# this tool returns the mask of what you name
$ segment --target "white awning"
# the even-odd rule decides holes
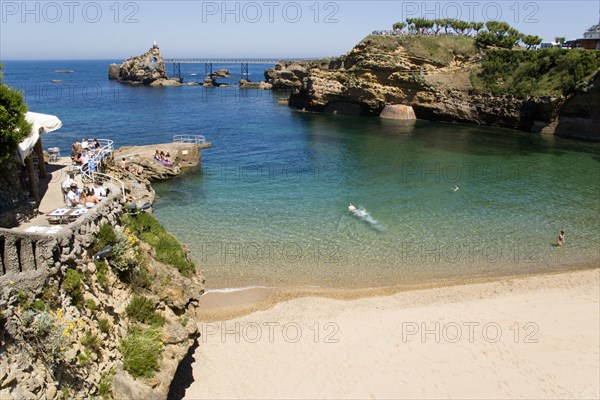
[[[30,112],[25,113],[25,118],[31,125],[31,132],[18,146],[19,155],[23,164],[24,164],[26,157],[32,152],[35,145],[39,139],[40,133],[44,132],[48,133],[56,130],[62,127],[62,123],[58,117],[52,115]]]

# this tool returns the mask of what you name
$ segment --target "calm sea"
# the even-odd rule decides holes
[[[30,110],[58,115],[64,127],[44,137],[44,147],[59,146],[66,155],[71,142],[86,137],[111,138],[117,146],[169,142],[175,134],[204,134],[214,147],[203,151],[203,167],[172,180],[156,184],[156,217],[187,246],[212,289],[256,286],[354,288],[423,283],[567,270],[600,261],[600,143],[591,143],[494,128],[421,122],[411,126],[373,118],[305,113],[277,104],[284,94],[224,87],[211,89],[199,87],[141,88],[122,86],[107,79],[108,61],[4,62],[4,83],[24,91]],[[186,81],[202,80],[205,65],[182,65],[182,75]],[[250,65],[251,80],[259,81],[267,65]],[[214,65],[232,70],[232,84],[240,79],[240,65]],[[553,245],[559,230],[566,230],[566,245],[559,249]],[[360,217],[347,212],[349,202],[369,213]],[[67,75],[53,71],[63,69],[76,71]]]

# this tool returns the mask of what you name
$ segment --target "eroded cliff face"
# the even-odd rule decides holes
[[[467,38],[449,37],[434,37],[414,40],[409,37],[387,38],[368,36],[346,55],[327,61],[298,64],[282,63],[266,75],[275,88],[279,87],[291,89],[289,105],[306,111],[331,112],[376,116],[380,114],[386,104],[402,104],[411,105],[417,118],[425,120],[477,124],[504,127],[528,131],[542,131],[562,135],[600,139],[600,125],[598,121],[599,90],[600,84],[597,79],[567,99],[560,97],[533,97],[521,99],[508,95],[496,96],[473,89],[470,78],[472,71],[482,59],[482,55]]]
[[[550,124],[543,129],[544,132],[556,134],[562,136],[566,136],[585,139],[600,140],[600,71],[596,76],[594,80],[578,89],[574,95],[565,101],[564,105],[560,108],[558,117]]]

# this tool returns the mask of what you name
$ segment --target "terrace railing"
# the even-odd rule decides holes
[[[198,144],[202,144],[206,142],[206,140],[204,136],[200,135],[183,134],[181,135],[174,135],[173,138],[173,142],[176,143],[185,143]]]

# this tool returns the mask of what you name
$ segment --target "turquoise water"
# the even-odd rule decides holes
[[[268,92],[230,88],[205,89],[200,87],[153,88],[129,88],[106,80],[108,61],[5,62],[5,82],[25,91],[30,110],[59,115],[64,128],[44,137],[44,147],[58,146],[67,150],[72,140],[88,136],[114,139],[116,146],[168,142],[175,133],[204,134],[214,147],[203,151],[203,166],[176,179],[156,184],[156,217],[189,248],[210,289],[255,286],[296,287],[374,287],[565,270],[600,261],[600,144],[486,127],[418,122],[413,126],[372,118],[302,113],[276,103],[280,95]],[[370,223],[347,212],[348,202],[364,207],[376,223]],[[559,249],[553,245],[560,229],[566,230],[566,245]],[[265,66],[251,66],[251,79],[260,80]],[[74,69],[74,74],[54,74],[54,69]],[[182,71],[190,79],[203,68]],[[65,79],[63,84],[48,83],[52,79]],[[239,66],[228,66],[235,73]]]
[[[212,138],[215,148],[204,152],[203,169],[181,179],[157,185],[157,217],[188,245],[208,280],[209,287],[277,286],[370,287],[570,269],[575,264],[598,260],[600,171],[597,145],[529,135],[505,130],[420,122],[412,126],[375,119],[299,113],[280,106],[273,111],[276,122],[256,120],[237,131],[234,148],[221,146],[219,137]],[[349,202],[365,208],[378,225],[368,224],[345,211]],[[568,245],[558,249],[552,245],[560,229],[567,231]]]

